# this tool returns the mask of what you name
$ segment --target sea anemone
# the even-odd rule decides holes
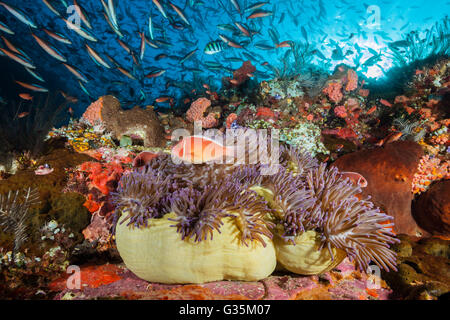
[[[177,224],[173,225],[182,236],[182,239],[194,237],[196,242],[207,239],[209,233],[211,239],[213,239],[213,232],[215,228],[218,232],[222,224],[221,219],[224,215],[220,207],[221,205],[218,200],[219,193],[216,187],[207,187],[201,191],[197,190],[192,187],[187,187],[174,192],[171,197],[170,211],[176,214],[177,218],[169,220],[177,222]]]
[[[182,240],[193,239],[193,244],[213,239],[214,234],[220,234],[225,222],[234,224],[241,243],[248,248],[254,241],[266,246],[268,240],[277,237],[277,243],[283,247],[284,252],[294,260],[303,257],[292,258],[295,250],[286,246],[306,246],[298,252],[306,255],[310,247],[320,251],[321,266],[302,264],[297,270],[311,274],[325,270],[340,262],[346,254],[364,272],[371,261],[385,269],[395,269],[395,254],[388,246],[396,241],[388,223],[394,218],[380,212],[369,200],[360,200],[356,195],[361,194],[361,188],[352,184],[350,180],[341,176],[336,168],[328,169],[303,151],[282,146],[280,150],[280,166],[275,175],[261,175],[263,164],[174,164],[169,155],[161,155],[151,160],[146,167],[124,175],[120,181],[118,190],[114,197],[117,207],[115,221],[122,215],[128,215],[123,220],[141,229],[146,228],[148,220],[168,219]]]
[[[306,218],[306,228],[314,228],[321,231],[322,236],[322,247],[326,246],[332,256],[331,246],[345,251],[351,260],[355,260],[357,266],[361,270],[366,271],[371,260],[388,272],[389,268],[396,270],[396,254],[389,249],[389,245],[398,241],[394,236],[389,223],[394,218],[380,212],[379,208],[374,207],[373,203],[366,200],[359,200],[355,195],[361,193],[360,187],[354,185],[347,179],[340,178],[337,168],[327,169],[324,163],[317,168],[309,172],[307,179],[308,189],[317,201],[310,211],[312,216]]]
[[[241,185],[231,182],[224,184],[222,192],[226,192],[226,201],[222,204],[227,216],[234,217],[237,225],[241,233],[241,240],[244,245],[248,246],[247,240],[248,241],[258,240],[265,248],[266,244],[261,235],[264,235],[268,238],[272,239],[272,234],[270,230],[276,226],[267,219],[271,213],[271,209],[267,206],[267,202],[254,191],[243,189]]]
[[[135,227],[147,226],[147,219],[158,218],[165,214],[165,203],[171,182],[169,177],[155,171],[150,168],[142,170],[138,170],[132,173],[127,174],[121,177],[116,193],[112,193],[112,199],[116,206],[115,222],[117,222],[119,217],[124,213],[129,214],[124,221],[129,220],[127,225],[134,224]]]
[[[208,186],[201,190],[196,190],[193,186],[175,191],[170,198],[170,212],[174,212],[178,218],[169,219],[178,223],[172,226],[177,228],[177,232],[181,234],[183,239],[193,237],[196,243],[207,239],[209,234],[211,241],[213,238],[213,230],[220,232],[220,228],[223,224],[221,220],[225,217],[230,217],[234,218],[240,232],[240,238],[243,244],[248,246],[247,241],[258,240],[263,246],[267,246],[261,235],[272,238],[272,233],[268,230],[274,226],[270,221],[266,220],[266,215],[270,214],[271,212],[263,198],[259,197],[255,192],[243,189],[240,184],[234,183],[231,179],[219,186]]]
[[[291,146],[287,147],[283,146],[280,146],[281,159],[280,163],[289,170],[293,172],[295,176],[298,175],[301,177],[305,177],[308,172],[314,168],[318,167],[318,163],[317,159],[313,158],[308,152],[302,149],[296,148]]]

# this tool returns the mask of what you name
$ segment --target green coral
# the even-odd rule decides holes
[[[245,125],[248,125],[246,126],[252,129],[267,129],[272,128],[272,124],[270,122],[260,119],[256,120],[252,120],[251,122],[249,122]]]
[[[313,157],[320,153],[323,154],[328,154],[330,153],[321,140],[321,130],[319,126],[313,123],[309,122],[303,122],[298,124],[292,128],[282,128],[280,131],[280,136],[279,140],[288,144],[296,147],[301,148],[309,152]],[[263,120],[254,120],[247,123],[246,126],[252,129],[269,129],[274,127],[270,122]]]
[[[303,90],[300,82],[295,79],[275,79],[267,82],[269,89],[269,95],[274,97],[278,96],[282,99],[289,98],[300,97],[304,95],[304,91]]]

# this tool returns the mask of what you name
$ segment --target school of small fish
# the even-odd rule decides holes
[[[108,0],[5,0],[0,2],[0,55],[3,63],[17,63],[27,71],[14,77],[13,82],[23,90],[18,96],[25,101],[32,101],[34,94],[58,91],[72,103],[82,102],[86,105],[101,95],[112,94],[119,98],[124,107],[137,105],[180,106],[192,92],[200,92],[205,87],[220,87],[222,78],[228,76],[249,59],[258,69],[251,77],[261,80],[289,75],[289,67],[298,73],[304,70],[294,68],[300,52],[303,61],[331,71],[339,63],[348,63],[363,73],[375,68],[383,74],[389,67],[389,51],[401,52],[409,43],[401,36],[421,25],[433,25],[450,7],[450,2],[440,0],[435,3],[436,14],[420,19],[407,18],[419,14],[423,5],[404,4],[383,0],[368,4],[345,0],[297,0],[262,1],[250,0],[132,0],[128,1]],[[376,27],[371,20],[377,8],[381,8],[381,23]]]

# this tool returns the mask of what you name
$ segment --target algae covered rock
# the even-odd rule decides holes
[[[182,240],[180,235],[169,219],[174,218],[174,214],[170,213],[159,219],[152,219],[148,221],[149,226],[145,228],[135,228],[119,222],[116,228],[116,242],[118,250],[127,267],[140,278],[153,282],[166,283],[202,283],[221,280],[233,280],[256,281],[266,278],[274,271],[276,264],[275,250],[271,240],[265,238],[266,247],[257,241],[251,241],[246,247],[239,238],[239,229],[234,219],[228,218],[223,219],[223,225],[219,232],[214,231],[213,240],[209,239],[196,242],[192,239],[186,239]]]
[[[82,230],[88,226],[91,220],[91,214],[83,204],[85,203],[85,199],[83,195],[76,193],[63,193],[58,197],[51,200],[51,210],[49,213],[55,220],[69,228],[76,234],[80,234]]]
[[[413,237],[403,235],[399,237],[402,242],[393,246],[393,250],[398,251],[398,272],[382,272],[382,277],[394,291],[393,298],[408,299],[430,300],[435,299],[443,299],[450,294],[450,271],[449,267],[450,261],[450,241],[436,238],[423,238],[419,240]]]
[[[145,147],[162,147],[165,141],[164,134],[164,130],[156,114],[151,107],[144,109],[137,106],[129,110],[125,110],[121,108],[119,100],[112,96],[106,96],[101,99],[103,99],[103,104],[101,110],[101,119],[108,131],[110,131],[119,141],[124,135],[127,136],[132,137],[136,136],[141,138]]]

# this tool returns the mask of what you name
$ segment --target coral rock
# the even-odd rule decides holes
[[[418,197],[413,203],[413,215],[420,227],[434,235],[439,235],[450,238],[450,180],[443,180],[445,181],[440,181],[432,185],[429,190]]]
[[[137,106],[129,110],[123,110],[120,105],[120,103],[114,96],[102,96],[103,105],[101,109],[101,118],[107,130],[112,133],[115,138],[119,140],[125,135],[128,136],[137,136],[141,138],[145,147],[159,147],[163,146],[165,142],[164,135],[164,130],[155,112],[151,108],[143,109]]]
[[[335,115],[341,118],[346,118],[348,116],[345,106],[339,105],[341,106],[337,106],[334,110]]]
[[[388,214],[394,217],[395,227],[395,232],[413,235],[420,231],[411,214],[411,204],[413,197],[411,187],[414,174],[416,172],[420,159],[423,154],[422,148],[417,143],[402,141],[398,141],[386,145],[381,148],[360,151],[342,156],[333,165],[344,171],[357,172],[364,176],[368,183],[367,187],[363,189],[363,196],[371,196],[373,202]]]

